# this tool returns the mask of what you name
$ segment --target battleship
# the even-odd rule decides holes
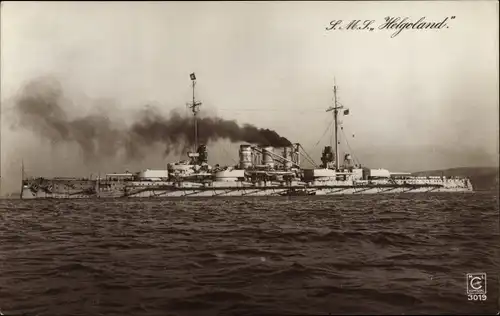
[[[241,144],[239,150],[239,161],[232,166],[208,165],[208,152],[206,144],[198,144],[198,133],[197,114],[202,103],[195,98],[196,76],[193,72],[190,76],[192,83],[193,101],[187,104],[193,114],[194,138],[194,149],[188,153],[185,160],[168,163],[166,169],[147,169],[133,173],[128,172],[107,174],[103,177],[91,178],[58,178],[26,177],[23,163],[21,199],[54,198],[124,198],[145,197],[158,198],[256,196],[286,196],[331,195],[447,192],[473,192],[471,181],[465,177],[425,176],[415,176],[406,172],[392,172],[386,169],[371,169],[355,163],[350,153],[344,152],[340,161],[339,115],[349,115],[349,110],[337,101],[337,85],[333,87],[333,104],[325,111],[333,113],[333,145],[324,147],[321,157],[321,164],[317,164],[298,142],[280,147],[255,144]],[[307,160],[314,168],[301,168],[302,159]]]

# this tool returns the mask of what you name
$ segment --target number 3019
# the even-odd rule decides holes
[[[474,294],[476,295],[468,295],[468,300],[471,301],[486,301],[487,297],[485,294],[481,295]]]

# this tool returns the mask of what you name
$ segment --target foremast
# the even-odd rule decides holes
[[[202,103],[196,100],[195,95],[196,77],[195,73],[190,73],[190,78],[192,82],[192,102],[187,104],[187,106],[191,109],[193,113],[194,129],[194,151],[192,152],[196,152],[198,148],[198,133],[197,118],[197,114]]]
[[[197,114],[202,103],[199,101],[197,101],[195,95],[196,77],[195,73],[191,73],[190,78],[192,82],[192,102],[186,105],[191,109],[193,114],[194,132],[194,147],[192,152],[188,152],[188,156],[193,164],[197,164],[206,160],[206,151],[205,146],[198,147],[198,129]]]

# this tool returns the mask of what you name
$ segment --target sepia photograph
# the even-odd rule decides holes
[[[169,315],[500,315],[499,107],[499,1],[449,1],[142,1],[93,2],[65,1],[2,1],[0,11],[0,316],[110,315],[158,316]]]

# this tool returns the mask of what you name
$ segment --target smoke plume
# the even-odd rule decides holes
[[[162,144],[165,149],[165,154],[181,152],[194,144],[194,124],[192,116],[183,116],[174,111],[168,116],[162,115],[155,107],[147,107],[140,112],[136,120],[127,126],[119,122],[112,120],[104,114],[92,114],[76,118],[68,117],[68,102],[64,95],[60,84],[54,80],[43,79],[30,82],[22,90],[15,103],[15,111],[18,117],[18,127],[29,129],[54,143],[77,143],[82,150],[86,159],[109,157],[123,153],[127,159],[134,160],[142,158],[151,146]],[[245,142],[253,144],[279,147],[291,145],[290,141],[283,137],[273,130],[258,128],[252,125],[239,126],[236,122],[216,117],[198,117],[199,143],[206,143],[222,139],[228,139],[233,142]]]

